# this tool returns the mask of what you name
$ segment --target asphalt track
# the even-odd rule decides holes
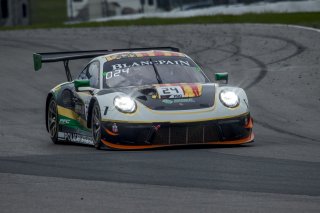
[[[100,28],[90,29],[70,29],[7,31],[0,31],[0,111],[0,212],[184,212],[320,212],[320,33],[312,30],[287,26],[257,25],[181,25],[176,26]],[[91,147],[75,145],[53,145],[45,129],[44,116],[44,105],[47,92],[56,84],[65,81],[62,63],[45,65],[42,72],[33,72],[32,53],[37,52],[160,46],[176,46],[197,60],[204,68],[211,79],[214,72],[229,71],[231,84],[245,88],[249,97],[251,110],[255,120],[256,141],[250,145],[231,147],[195,147],[183,149],[170,149],[139,151],[98,151]],[[75,74],[79,72],[84,62],[71,64]]]

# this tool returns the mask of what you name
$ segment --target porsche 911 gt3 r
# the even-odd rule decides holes
[[[54,143],[65,141],[93,145],[98,149],[105,147],[116,149],[141,149],[183,145],[234,144],[242,144],[254,141],[254,136],[252,131],[253,123],[250,113],[247,96],[243,89],[211,82],[199,66],[187,55],[172,47],[160,47],[156,48],[145,48],[114,50],[101,50],[73,52],[39,53],[34,53],[34,63],[36,71],[40,69],[43,63],[63,61],[68,81],[57,86],[49,92],[46,102],[46,126],[51,138]],[[68,64],[70,60],[84,59],[85,58],[92,59],[79,74],[75,80],[72,79]],[[215,73],[216,81],[228,81],[228,73]]]

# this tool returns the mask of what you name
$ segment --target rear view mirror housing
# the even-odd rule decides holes
[[[79,80],[74,80],[74,84],[76,91],[82,90],[80,89],[82,88],[89,88],[90,86],[90,80],[81,80],[77,79]]]
[[[228,73],[226,72],[222,73],[215,73],[215,80],[218,81],[223,81],[224,80],[227,85],[228,83]]]

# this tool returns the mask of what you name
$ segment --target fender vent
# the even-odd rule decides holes
[[[72,101],[73,95],[71,91],[69,90],[64,90],[62,93],[62,98],[63,106],[67,108],[71,108],[73,107],[73,103]]]

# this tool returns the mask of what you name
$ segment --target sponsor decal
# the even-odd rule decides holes
[[[136,53],[129,52],[131,53],[126,53],[114,54],[106,56],[106,60],[108,61],[117,60],[115,59],[129,58],[138,57],[138,54]]]
[[[76,113],[73,111],[69,109],[62,107],[58,105],[58,109],[59,119],[69,119],[70,121],[68,125],[73,126],[79,128],[81,128],[83,130],[89,130],[86,127],[86,121]]]
[[[189,103],[193,103],[196,101],[192,98],[186,98],[182,99],[166,99],[162,100],[163,103],[168,104],[178,104]]]
[[[78,127],[67,125],[62,125],[59,127],[59,131],[62,132],[70,132],[79,134],[85,136],[89,136],[90,138],[92,134],[91,130],[87,129],[85,129],[85,130]]]
[[[197,97],[201,96],[202,92],[202,85],[200,84],[184,84],[186,85],[182,85],[182,88],[184,92],[185,97]]]
[[[195,100],[191,98],[186,98],[188,99],[176,99],[175,98],[174,103],[194,103],[195,101]]]
[[[70,119],[66,119],[62,118],[60,119],[59,120],[59,124],[63,125],[70,124]]]
[[[169,99],[166,99],[162,100],[163,103],[168,104],[173,104],[174,102],[174,101]]]
[[[154,63],[156,65],[176,65],[187,66],[191,66],[189,62],[190,61],[184,60],[157,60],[153,61],[147,60],[145,61],[135,61],[129,64],[130,63],[116,64],[112,65],[113,70],[117,70],[127,68],[142,66],[151,65]]]
[[[135,58],[144,57],[161,56],[177,56],[184,57],[186,56],[182,53],[165,51],[149,51],[145,52],[131,52],[119,53],[113,54],[106,56],[106,60],[109,61],[125,58]]]
[[[107,72],[104,72],[103,75],[105,79],[106,80],[107,80],[118,77],[124,74],[129,74],[130,72],[134,72],[138,69],[130,69],[130,68],[142,66],[152,65],[153,63],[156,65],[175,65],[186,66],[191,67],[191,66],[188,60],[156,60],[154,61],[146,60],[144,61],[134,61],[130,63],[125,63],[113,64],[110,68],[112,67],[112,70]]]
[[[156,132],[160,129],[161,125],[160,124],[156,126],[153,126],[153,128]]]
[[[59,132],[58,133],[58,139],[63,140],[70,141],[68,142],[73,142],[77,143],[84,144],[92,145],[93,143],[92,137],[88,136],[81,135],[76,133]]]
[[[118,133],[118,128],[116,124],[117,123],[113,123],[112,128],[112,132],[114,133]]]

